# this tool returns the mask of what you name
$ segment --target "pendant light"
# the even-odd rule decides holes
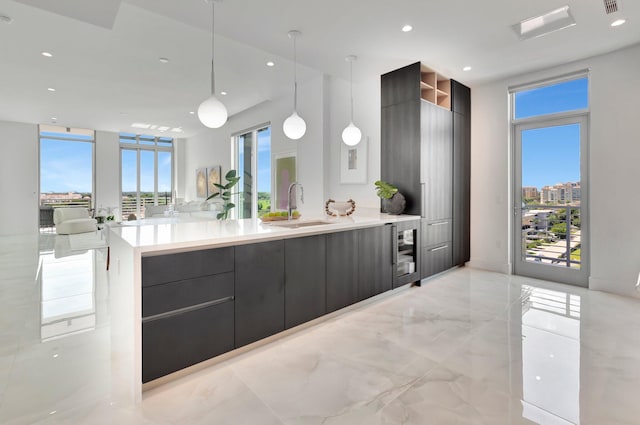
[[[361,132],[359,128],[355,126],[353,118],[353,62],[357,60],[357,56],[349,55],[344,59],[350,63],[350,124],[343,130],[342,135],[342,139],[345,144],[349,146],[353,146],[357,145],[360,141],[362,136]]]
[[[294,107],[293,113],[283,122],[283,130],[288,139],[297,140],[304,136],[306,129],[306,124],[303,118],[298,115],[297,110],[297,74],[296,67],[297,63],[296,48],[296,40],[301,34],[299,31],[293,30],[288,32],[289,38],[293,39],[294,53]]]
[[[223,103],[218,100],[215,95],[215,82],[214,59],[214,25],[215,19],[214,6],[214,2],[219,0],[204,0],[211,5],[212,13],[212,31],[211,44],[212,48],[211,61],[211,96],[202,102],[198,108],[198,118],[206,127],[213,128],[218,128],[222,126],[226,123],[228,115],[227,110]]]

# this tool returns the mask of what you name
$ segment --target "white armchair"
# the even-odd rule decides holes
[[[56,233],[64,235],[88,232],[92,232],[97,230],[97,221],[89,216],[88,209],[77,207],[75,208],[55,208],[53,220],[56,228]]]

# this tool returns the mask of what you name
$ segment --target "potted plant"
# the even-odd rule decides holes
[[[382,199],[382,212],[397,215],[401,214],[404,210],[406,205],[406,201],[403,195],[398,190],[398,188],[387,182],[379,180],[374,183],[376,187],[377,195]]]
[[[220,196],[223,202],[222,211],[217,214],[217,218],[221,220],[227,219],[229,214],[230,210],[235,207],[235,204],[231,202],[231,197],[235,194],[230,191],[239,181],[241,177],[237,177],[237,171],[233,169],[229,170],[225,176],[227,182],[225,185],[214,183],[214,184],[219,190],[219,192],[213,194],[208,197],[207,200]]]

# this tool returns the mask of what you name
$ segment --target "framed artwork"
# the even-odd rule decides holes
[[[212,166],[207,168],[207,197],[219,192],[219,189],[213,184],[221,184],[221,166]]]
[[[280,210],[286,210],[288,202],[287,198],[289,185],[297,180],[297,175],[296,152],[294,151],[274,155],[275,171],[275,209]]]
[[[344,184],[367,184],[368,146],[368,138],[364,137],[359,144],[355,146],[348,146],[341,142],[340,178],[340,182]]]
[[[198,168],[196,171],[196,197],[199,198],[203,198],[203,199],[207,197],[207,168]]]

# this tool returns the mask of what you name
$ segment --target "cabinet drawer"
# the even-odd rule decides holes
[[[142,288],[142,312],[143,318],[212,301],[228,298],[234,296],[234,272],[220,274],[214,275],[151,286]]]
[[[144,287],[182,280],[196,278],[221,273],[230,272],[234,270],[234,247],[221,248],[163,255],[146,257],[142,257],[142,286]]]
[[[221,304],[200,309],[162,319],[147,322],[142,324],[142,379],[145,383],[171,373],[224,353],[234,349],[234,304],[232,300]]]
[[[447,220],[431,222],[424,220],[422,223],[422,246],[427,247],[438,244],[441,244],[452,239],[452,229],[451,220]]]
[[[422,269],[422,279],[452,268],[452,257],[451,242],[447,242],[442,244],[426,248],[423,249],[422,256],[422,263],[421,265]]]

